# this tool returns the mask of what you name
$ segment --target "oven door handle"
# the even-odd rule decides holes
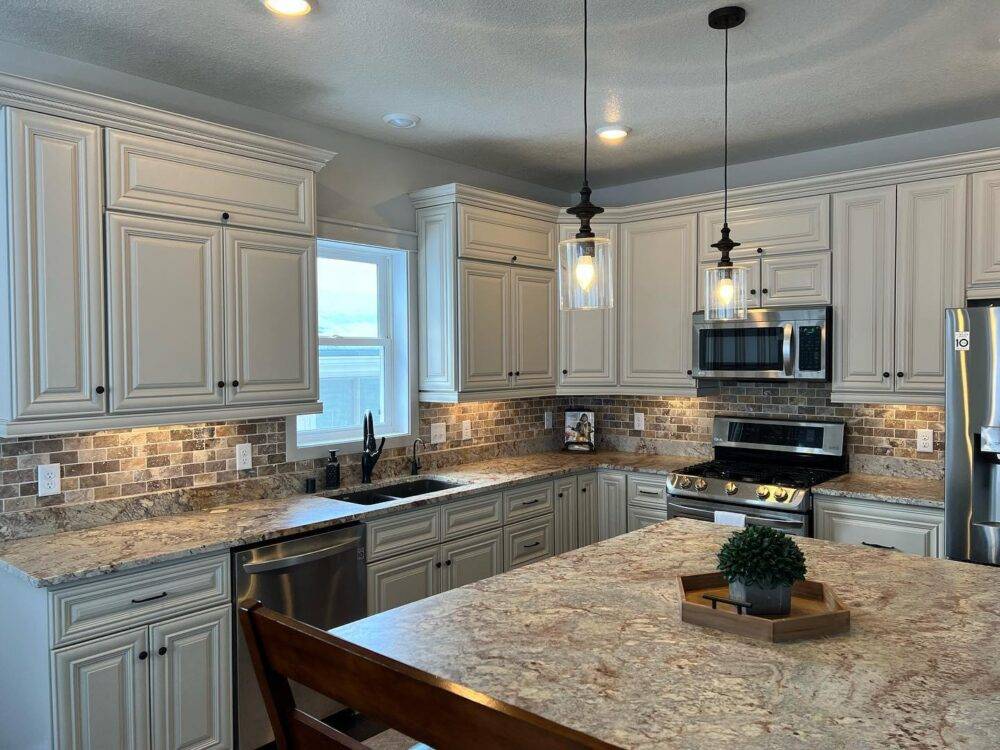
[[[744,514],[747,525],[761,525],[777,527],[796,528],[802,528],[802,521],[779,519],[763,515],[754,515],[750,507]],[[674,502],[668,502],[668,510],[689,514],[698,518],[714,521],[714,510],[696,508]],[[742,512],[734,508],[733,512]]]
[[[766,516],[756,516],[748,514],[746,518],[747,524],[751,525],[774,526],[778,527],[801,528],[803,522],[771,518]]]
[[[699,518],[703,518],[707,520],[714,520],[714,512],[705,509],[695,508],[677,503],[673,502],[668,502],[668,510],[674,510],[679,512],[691,514]]]
[[[246,574],[251,575],[290,568],[305,564],[337,554],[353,547],[357,547],[357,543],[352,540],[324,548],[286,557],[256,562],[248,562],[243,564],[243,569]]]
[[[789,322],[784,324],[783,329],[784,330],[782,347],[783,363],[783,368],[785,376],[792,376],[794,367],[793,344],[793,337],[794,325]]]

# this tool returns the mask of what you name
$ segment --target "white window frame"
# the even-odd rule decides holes
[[[319,346],[333,344],[347,346],[378,346],[382,348],[385,377],[383,416],[375,425],[376,436],[387,438],[386,447],[406,446],[414,438],[417,423],[416,358],[416,331],[415,264],[406,250],[322,238],[317,240],[317,257],[376,263],[378,271],[378,293],[379,335],[372,337],[317,336],[317,357]],[[300,445],[297,417],[289,417],[286,421],[286,456],[293,460],[323,457],[333,448],[344,454],[360,452],[362,448],[362,424],[348,428],[323,432],[319,441],[314,434],[308,442]],[[399,303],[405,296],[405,304]]]

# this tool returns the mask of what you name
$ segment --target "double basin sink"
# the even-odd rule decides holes
[[[435,479],[423,478],[375,488],[328,496],[332,499],[359,505],[373,505],[403,499],[416,497],[462,486],[461,483],[449,482]]]

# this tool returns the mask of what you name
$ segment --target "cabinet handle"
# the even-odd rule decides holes
[[[166,655],[168,649],[164,646],[162,646],[158,649],[157,653],[161,656]]]
[[[440,568],[442,567],[442,563],[440,562],[436,562],[435,565],[436,568]]]
[[[762,288],[761,291],[762,294],[768,294],[769,292],[768,288]]]
[[[896,374],[897,377],[900,378],[904,377],[904,373],[902,371],[898,371]]]
[[[568,374],[568,370],[567,369],[563,369],[562,372],[563,375],[567,375]]]
[[[446,566],[451,566],[452,564],[452,559],[451,561],[450,559],[445,562]]]
[[[888,550],[897,550],[896,546],[883,545],[875,543],[865,542],[863,540],[862,545],[867,546],[872,548]]]
[[[148,658],[148,652],[144,650],[144,651],[139,652],[138,657],[140,661],[144,660]]]
[[[765,250],[761,247],[759,247],[755,250],[758,254],[762,254],[764,251]]]
[[[757,290],[755,289],[751,289],[750,292],[750,294],[755,296],[757,294]]]
[[[586,487],[584,487],[580,489],[580,491],[585,493],[587,491]]]
[[[518,256],[514,255],[511,259],[512,262],[516,262],[518,260]]]
[[[889,378],[891,375],[891,373],[887,371],[885,372],[883,372],[882,377],[885,378]]]
[[[535,542],[528,544],[523,545],[523,549],[528,549],[540,546],[541,542],[539,541],[535,541]]]
[[[164,598],[169,594],[165,591],[162,593],[148,597],[139,599],[133,599],[130,601],[134,604],[143,603],[159,599]]]
[[[688,369],[687,371],[686,369],[686,374],[689,376],[693,375],[692,370]]]
[[[222,215],[222,219],[223,221],[227,221],[231,218],[229,212],[223,212]]]
[[[532,500],[523,502],[521,506],[528,506],[536,504],[539,502],[539,499],[534,499]]]
[[[520,376],[520,372],[519,371],[515,371],[514,375],[516,376],[514,377],[518,377]]]
[[[220,379],[217,383],[218,388],[222,389],[223,388],[225,387],[225,381],[221,380]]]
[[[563,497],[563,493],[561,492],[557,494],[558,499]]]
[[[509,371],[507,374],[508,378],[513,377],[513,371]]]
[[[660,497],[661,492],[655,491],[651,491],[639,489],[638,494],[650,496]]]
[[[98,386],[95,388],[95,392],[100,395],[105,393],[105,388],[102,386]]]
[[[234,387],[238,387],[239,385],[239,381],[236,379],[235,378],[232,382],[232,386]]]

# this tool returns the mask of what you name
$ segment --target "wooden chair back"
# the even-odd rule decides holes
[[[611,749],[615,746],[364,648],[266,608],[261,603],[242,603],[239,608],[239,618],[279,750],[364,750],[367,746],[295,707],[289,679],[311,689],[438,750],[508,750],[525,747],[534,750]]]

